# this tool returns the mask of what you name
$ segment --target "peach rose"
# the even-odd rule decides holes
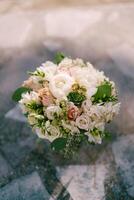
[[[29,80],[24,81],[23,85],[21,86],[28,88],[33,89],[31,90],[38,91],[42,86],[39,84],[35,84],[31,78],[27,79]]]
[[[40,90],[39,91],[39,96],[41,99],[41,101],[44,106],[48,106],[52,104],[53,104],[54,98],[47,87],[45,88],[44,88]]]

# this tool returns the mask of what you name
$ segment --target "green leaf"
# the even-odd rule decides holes
[[[45,76],[45,73],[42,71],[37,69],[36,71],[32,72],[28,72],[28,74],[34,76],[38,76],[42,78],[46,77]]]
[[[21,99],[21,95],[24,93],[29,92],[32,90],[30,88],[22,87],[21,87],[16,90],[15,91],[12,96],[12,101],[13,99],[16,103],[17,102]]]
[[[112,134],[110,132],[106,131],[104,131],[104,138],[107,140],[111,140],[112,138]]]
[[[105,81],[102,85],[98,86],[97,92],[96,92],[92,97],[94,103],[105,102],[109,101],[111,98],[112,87],[110,83]]]
[[[59,151],[65,148],[66,147],[67,139],[67,138],[60,137],[60,138],[55,139],[51,144],[51,148],[56,151]]]
[[[59,64],[65,57],[63,53],[59,52],[55,55],[55,56],[54,60],[56,64]]]
[[[73,102],[75,105],[81,105],[82,102],[86,99],[85,95],[81,94],[77,92],[70,92],[67,97],[69,101]]]

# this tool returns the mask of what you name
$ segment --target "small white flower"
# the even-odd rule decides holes
[[[57,113],[58,114],[61,110],[62,109],[58,106],[53,105],[48,107],[47,107],[45,111],[48,119],[52,120],[53,118],[54,120],[54,114]]]
[[[50,130],[50,124],[51,124],[49,120],[47,120],[45,124],[46,131],[49,132]]]
[[[74,121],[70,121],[70,124],[63,120],[62,121],[62,125],[64,129],[69,129],[72,134],[76,133],[80,133],[80,129],[79,131],[78,127],[76,127],[76,125]]]
[[[44,116],[36,114],[37,113],[30,113],[28,116],[28,121],[30,125],[36,125],[37,124],[39,119],[44,119]]]
[[[95,124],[95,127],[101,131],[103,132],[105,127],[105,123],[103,122],[99,122]]]
[[[85,132],[85,135],[89,136],[88,137],[88,141],[92,143],[92,142],[95,143],[95,139],[94,138],[89,132]]]
[[[91,142],[92,142],[96,144],[101,144],[102,143],[102,139],[100,135],[94,136],[89,132],[85,132],[85,135],[89,136],[88,137],[88,141]]]
[[[108,122],[112,120],[114,116],[116,116],[119,112],[120,107],[120,103],[112,104],[114,103],[110,102],[106,104],[105,105],[104,111],[105,109],[104,115],[106,122]]]
[[[56,97],[58,99],[62,99],[66,97],[66,96],[69,92],[71,89],[72,84],[73,86],[74,80],[72,77],[65,73],[60,73],[56,75],[50,80],[49,87],[49,88],[54,97]]]
[[[22,94],[22,97],[20,101],[19,102],[21,108],[24,114],[25,113],[28,111],[28,110],[26,106],[27,104],[33,101],[37,103],[38,105],[40,102],[40,101],[38,93],[37,93],[33,91],[32,90],[29,94],[29,92],[25,93]]]

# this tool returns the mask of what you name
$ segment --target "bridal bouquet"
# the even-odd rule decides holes
[[[94,68],[92,64],[88,62],[86,63],[81,59],[71,59],[58,52],[56,57],[56,61],[55,63],[48,61],[44,63],[34,71],[29,73],[30,76],[28,80],[24,81],[22,87],[18,88],[13,95],[13,100],[18,101],[23,113],[27,118],[28,122],[38,136],[43,139],[47,139],[51,141],[51,147],[57,151],[59,151],[67,155],[73,154],[80,146],[84,142],[94,144],[101,144],[102,140],[110,135],[105,130],[105,124],[110,122],[118,114],[120,106],[117,97],[117,93],[114,82],[110,81],[108,77],[105,76],[103,72]]]

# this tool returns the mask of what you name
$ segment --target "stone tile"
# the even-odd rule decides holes
[[[33,172],[32,174],[21,177],[13,181],[4,187],[0,189],[0,200],[50,200],[50,195],[48,193],[40,178],[39,174],[37,172]],[[52,197],[51,199],[52,200]]]
[[[71,8],[66,9],[66,8],[63,9],[53,10],[46,13],[44,20],[46,28],[46,32],[47,36],[51,37],[72,38],[79,36],[86,28],[98,22],[102,18],[103,14],[103,13],[99,11],[83,9],[79,9],[75,10]]]
[[[7,177],[11,171],[12,170],[11,167],[7,162],[4,157],[0,154],[0,179],[3,178]]]
[[[57,167],[57,175],[61,182],[67,187],[69,192],[74,200],[82,200],[84,197],[84,199],[97,200],[101,200],[103,199],[105,195],[104,190],[104,181],[106,176],[107,170],[106,166],[102,164],[99,164],[95,165],[73,165],[62,167]]]
[[[32,26],[31,22],[25,17],[24,12],[23,14],[19,13],[15,13],[11,14],[8,14],[4,15],[4,14],[0,16],[0,27],[2,27],[0,33],[0,47],[4,48],[13,47],[20,47],[24,46],[26,41],[27,37],[28,36]]]
[[[23,162],[23,159],[29,155],[31,151],[35,149],[36,144],[35,142],[35,138],[34,136],[30,136],[30,137],[23,139],[21,138],[15,143],[16,142],[12,143],[8,143],[2,146],[1,148],[3,151],[6,157],[10,163],[13,167],[17,166],[22,160]]]
[[[134,164],[134,135],[129,135],[125,136],[119,137],[117,141],[113,143],[113,145],[112,147],[115,159],[115,161],[123,179],[125,186],[129,195],[134,198]]]
[[[6,118],[8,118],[18,121],[22,122],[26,122],[27,121],[25,116],[23,114],[20,107],[18,106],[20,105],[16,105],[13,109],[9,110],[5,115]]]

